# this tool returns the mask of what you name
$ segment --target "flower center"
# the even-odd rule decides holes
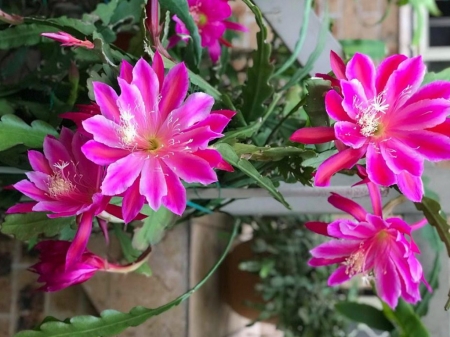
[[[73,191],[74,191],[75,187],[71,181],[66,177],[65,177],[62,170],[70,164],[66,162],[62,162],[60,163],[54,164],[54,168],[60,169],[49,177],[48,184],[48,189],[50,196],[55,197],[62,196],[60,195],[65,195]]]
[[[382,114],[385,114],[390,105],[386,103],[385,92],[383,91],[375,97],[367,102],[367,105],[360,102],[356,95],[353,100],[353,105],[356,110],[360,112],[358,114],[356,117],[357,123],[360,127],[360,132],[364,137],[378,136],[382,134],[383,128],[382,124],[380,122]]]
[[[130,113],[122,113],[121,118],[120,116],[121,121],[119,129],[119,135],[121,140],[125,146],[128,146],[134,143],[137,135],[137,132],[136,127],[132,120],[133,120],[134,116]]]
[[[346,265],[346,274],[350,276],[351,277],[357,274],[364,272],[365,266],[365,256],[364,249],[360,248],[359,250],[352,254],[345,260],[344,265]]]
[[[148,142],[148,151],[156,151],[158,149],[162,146],[161,142],[156,138],[150,138]]]
[[[207,17],[206,15],[202,13],[198,13],[197,20],[197,25],[201,27],[205,25],[207,22]]]

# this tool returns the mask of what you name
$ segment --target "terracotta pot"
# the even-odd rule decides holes
[[[255,288],[256,284],[260,282],[259,275],[240,270],[238,266],[242,262],[246,260],[250,260],[254,258],[253,252],[251,248],[253,241],[246,241],[236,246],[230,254],[226,258],[220,270],[220,286],[222,298],[234,311],[243,316],[252,320],[256,320],[259,316],[259,311],[245,304],[247,302],[258,304],[264,304],[265,302],[259,293]],[[274,323],[278,322],[276,317],[265,320],[265,322]]]

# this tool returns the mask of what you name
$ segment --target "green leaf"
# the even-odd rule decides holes
[[[31,212],[33,213],[19,214],[10,214],[6,216],[4,221],[1,226],[1,232],[4,234],[8,234],[13,235],[17,240],[25,241],[36,237],[39,235],[43,235],[47,237],[51,237],[59,234],[62,229],[74,223],[75,219],[74,217],[68,218],[56,218],[52,219],[48,218],[46,213],[38,212]]]
[[[243,104],[241,110],[247,122],[255,121],[264,114],[265,108],[263,105],[264,101],[270,97],[274,90],[272,86],[269,82],[274,70],[274,66],[270,63],[271,46],[267,40],[267,29],[263,21],[261,11],[249,0],[244,0],[247,6],[251,9],[255,16],[255,18],[260,30],[257,34],[257,50],[252,53],[252,57],[253,63],[252,67],[247,69],[247,80],[243,87],[242,94]]]
[[[165,207],[161,206],[156,212],[149,207],[145,207],[142,212],[149,216],[143,220],[144,224],[141,228],[136,229],[132,242],[132,246],[136,249],[142,251],[146,249],[149,245],[153,245],[157,243],[162,239],[165,229],[172,224],[175,219],[176,219],[175,214],[170,211]]]
[[[338,152],[337,150],[327,150],[329,151],[322,152],[311,158],[307,159],[303,161],[302,166],[307,166],[317,168],[322,162]]]
[[[383,303],[383,311],[387,317],[392,321],[401,332],[400,337],[428,337],[430,336],[427,330],[421,321],[420,317],[414,313],[413,307],[400,298],[397,306],[394,312],[387,304]]]
[[[191,15],[190,14],[188,4],[186,0],[159,0],[160,4],[172,13],[178,16],[178,17],[186,26],[190,33],[190,37],[192,38],[193,48],[194,56],[193,54],[195,64],[198,65],[200,62],[202,54],[201,39],[199,34],[198,29]]]
[[[238,143],[233,145],[234,152],[240,157],[243,158],[243,157],[249,160],[264,161],[277,161],[289,156],[297,156],[302,157],[304,154],[307,158],[311,156],[311,151],[306,150],[298,147],[289,146],[283,147],[258,147],[254,145]]]
[[[108,26],[114,13],[118,5],[119,1],[120,0],[112,0],[107,3],[99,3],[94,11],[89,14],[97,16],[102,20],[102,23]]]
[[[241,127],[231,131],[225,132],[223,137],[218,140],[217,143],[233,143],[238,140],[242,140],[250,138],[259,130],[261,122],[254,122],[247,126]]]
[[[427,84],[434,81],[441,80],[450,81],[450,68],[447,68],[437,73],[435,72],[430,72],[426,73],[423,81],[422,84],[423,85]]]
[[[440,204],[436,201],[428,197],[424,196],[421,202],[414,203],[417,210],[422,211],[427,220],[428,220],[429,224],[435,227],[438,233],[441,240],[445,245],[449,256],[450,256],[450,228],[445,218],[440,214],[442,213]]]
[[[187,292],[174,300],[160,307],[153,309],[142,307],[134,307],[128,314],[113,310],[106,310],[102,312],[100,317],[90,316],[80,316],[74,317],[63,322],[57,321],[53,318],[48,319],[45,323],[40,324],[36,330],[31,330],[20,332],[14,336],[17,337],[103,337],[116,335],[125,330],[126,328],[140,325],[148,319],[164,312],[181,303],[187,299],[203,285],[218,268],[228,253],[237,233],[238,226],[238,222],[236,222],[226,248],[217,262],[208,273],[197,285]]]
[[[346,58],[351,58],[354,54],[358,52],[363,53],[369,55],[372,59],[380,61],[386,57],[387,52],[387,48],[385,42],[380,40],[360,39],[346,39],[338,41],[341,43]]]
[[[142,11],[146,2],[145,0],[120,0],[111,18],[110,22],[115,25],[119,22],[130,19],[131,17],[131,23],[133,24],[138,22],[141,16]]]
[[[38,120],[33,121],[30,126],[18,117],[14,115],[9,114],[2,116],[0,123],[0,151],[7,149],[19,144],[23,144],[28,147],[33,148],[41,148],[44,140],[45,136],[49,135],[58,136],[58,134],[54,128],[45,122]]]
[[[347,301],[343,301],[336,304],[335,309],[340,313],[352,321],[365,324],[372,328],[383,331],[390,331],[394,329],[393,325],[386,317],[382,311],[370,305]]]
[[[245,174],[251,178],[254,179],[257,184],[264,188],[277,200],[281,203],[287,208],[290,209],[290,207],[280,192],[276,189],[271,180],[266,177],[263,177],[248,160],[240,158],[229,144],[222,143],[215,145],[216,149],[220,152],[222,156],[226,161],[234,166],[240,170]]]
[[[57,18],[44,19],[34,18],[25,18],[25,23],[28,23],[38,25],[39,29],[45,29],[44,33],[45,32],[52,32],[61,30],[66,32],[80,39],[85,39],[85,37],[91,35],[95,31],[96,27],[91,22],[87,22],[77,19],[73,18],[69,18],[65,16],[62,16]]]
[[[58,30],[52,27],[33,24],[22,24],[20,25],[6,29],[0,31],[0,50],[5,50],[15,48],[22,46],[31,46],[37,44],[41,42],[43,38],[40,34],[47,32],[55,32]]]
[[[12,114],[14,113],[14,109],[12,104],[5,99],[0,99],[0,116],[8,114]]]

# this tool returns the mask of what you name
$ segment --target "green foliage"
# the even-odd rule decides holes
[[[19,214],[10,214],[5,217],[5,221],[1,225],[1,232],[4,234],[13,235],[16,239],[24,241],[32,239],[42,235],[46,237],[51,237],[55,236],[64,228],[75,223],[75,217],[65,218],[56,218],[52,219],[48,218],[46,213],[38,212],[31,212],[33,213]]]
[[[0,31],[0,50],[5,50],[13,48],[17,48],[23,46],[30,46],[35,45],[41,42],[44,38],[39,34],[47,32],[55,32],[58,30],[52,27],[33,24],[24,24]]]
[[[400,297],[397,307],[393,310],[383,302],[383,311],[388,319],[390,319],[394,324],[399,332],[399,337],[428,337],[430,336],[427,330],[421,321],[420,317],[414,312],[412,305],[408,304]]]
[[[440,204],[436,201],[426,196],[424,196],[421,202],[414,203],[417,210],[422,211],[424,215],[427,219],[430,225],[434,226],[436,229],[442,242],[443,242],[446,247],[449,257],[450,255],[450,237],[449,226],[445,218],[440,214],[442,213]]]
[[[190,37],[192,38],[194,57],[194,61],[197,66],[200,62],[202,53],[201,43],[201,39],[196,25],[192,17],[189,12],[188,3],[184,0],[159,0],[160,4],[172,13],[178,16],[183,22],[186,26],[190,33]]]
[[[244,1],[254,14],[255,18],[260,30],[257,34],[257,50],[253,52],[252,56],[253,62],[253,66],[247,70],[247,79],[242,91],[242,95],[243,103],[241,109],[243,116],[247,122],[255,121],[264,114],[265,109],[263,104],[272,94],[274,90],[271,84],[269,84],[269,80],[274,70],[274,66],[270,63],[271,47],[267,40],[267,29],[264,24],[260,10],[248,0],[244,0]]]
[[[266,177],[262,176],[260,172],[247,160],[239,157],[233,149],[229,144],[222,143],[215,145],[216,149],[220,152],[223,158],[229,163],[237,168],[245,174],[253,179],[259,185],[263,188],[267,190],[272,196],[287,208],[291,208],[289,205],[279,191],[275,187],[272,181]]]
[[[340,313],[345,316],[352,321],[365,324],[374,329],[385,331],[390,331],[394,329],[394,325],[386,317],[383,311],[375,308],[370,305],[347,301],[343,301],[336,304],[335,309]]]
[[[103,337],[116,335],[129,327],[138,326],[150,318],[160,314],[178,305],[187,299],[204,284],[217,269],[224,259],[230,249],[237,232],[238,222],[236,222],[232,233],[229,239],[227,247],[217,262],[208,273],[197,285],[187,292],[168,303],[155,309],[150,309],[142,307],[134,307],[128,314],[113,310],[106,310],[102,312],[100,317],[90,316],[77,316],[63,321],[59,321],[51,317],[46,318],[42,324],[35,330],[31,330],[20,332],[14,336],[17,337]]]
[[[3,116],[2,117],[0,123],[0,151],[7,149],[19,144],[23,144],[28,147],[33,148],[41,148],[46,135],[50,135],[57,136],[58,134],[55,129],[45,122],[38,120],[33,121],[30,126],[17,116],[8,114]]]
[[[450,68],[447,68],[439,72],[427,72],[422,83],[422,85],[428,84],[428,83],[439,80],[450,81]]]
[[[380,61],[386,57],[387,51],[387,47],[384,41],[379,40],[359,39],[346,39],[344,40],[340,40],[346,58],[351,58],[356,52],[363,53],[369,55],[372,59]]]

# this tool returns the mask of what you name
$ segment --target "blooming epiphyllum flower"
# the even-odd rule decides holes
[[[92,42],[85,39],[85,41],[80,40],[69,34],[61,31],[62,32],[54,33],[41,33],[42,36],[58,41],[58,42],[62,42],[61,46],[66,46],[83,47],[88,49],[92,49],[95,47],[93,43]]]
[[[329,91],[325,98],[326,109],[330,117],[336,121],[333,127],[305,128],[296,131],[291,137],[291,141],[312,144],[336,140],[347,147],[325,161],[319,166],[315,179],[315,186],[327,186],[332,175],[342,169],[353,167],[359,159],[366,156],[367,173],[371,181],[379,185],[389,186],[396,183],[404,195],[413,201],[421,201],[423,194],[423,185],[421,179],[424,166],[424,160],[437,161],[450,158],[450,122],[447,116],[450,111],[450,82],[436,81],[420,87],[426,70],[421,57],[408,58],[403,55],[395,55],[386,59],[376,68],[371,60],[363,54],[356,54],[349,62],[344,70],[335,60],[333,69],[338,72],[340,83],[340,93],[333,90]]]
[[[48,292],[57,291],[86,281],[92,277],[98,271],[103,271],[121,273],[127,273],[135,270],[141,266],[148,258],[151,248],[144,252],[136,262],[123,266],[110,263],[102,258],[92,253],[88,250],[84,249],[79,259],[72,265],[68,269],[65,263],[67,252],[71,248],[71,243],[66,241],[50,241],[39,242],[35,247],[40,252],[40,261],[28,269],[40,275],[37,282],[46,283],[39,289]]]
[[[81,151],[81,147],[89,139],[80,133],[74,133],[66,128],[62,128],[59,140],[49,135],[45,138],[43,146],[44,154],[37,151],[29,150],[28,157],[33,171],[26,173],[29,180],[22,180],[14,185],[14,188],[37,202],[18,204],[8,209],[7,213],[30,212],[30,211],[49,212],[49,218],[77,216],[78,230],[67,255],[67,265],[75,263],[84,250],[91,232],[93,217],[99,215],[106,209],[111,210],[114,205],[108,205],[111,198],[100,193],[100,186],[104,173],[104,168],[88,160]],[[106,234],[106,223],[99,218],[99,223]]]
[[[223,38],[226,29],[245,32],[249,30],[246,27],[234,22],[226,21],[232,14],[232,10],[227,0],[188,0],[189,11],[198,29],[201,39],[202,47],[207,48],[213,62],[216,63],[219,58],[221,50],[220,43],[231,47],[231,44]],[[173,46],[181,40],[188,42],[190,33],[183,22],[176,16],[176,15],[172,18],[176,22],[175,31],[177,35],[171,37],[169,44],[169,48]]]
[[[93,135],[93,140],[87,142],[82,149],[87,158],[100,165],[109,165],[101,188],[104,195],[118,195],[123,193],[122,209],[124,220],[132,219],[142,207],[146,198],[150,207],[155,210],[163,205],[176,214],[182,214],[186,206],[186,192],[179,178],[189,183],[209,184],[218,180],[213,168],[220,166],[223,161],[217,150],[208,148],[208,142],[219,137],[233,115],[233,111],[223,110],[210,112],[214,102],[212,97],[203,93],[193,93],[184,101],[189,85],[187,69],[183,63],[175,65],[165,77],[161,57],[156,53],[152,68],[144,59],[140,59],[133,69],[128,63],[123,63],[121,73],[118,80],[121,91],[120,96],[109,86],[100,82],[93,82],[95,97],[102,113],[83,121],[84,129]]]
[[[329,286],[339,285],[358,274],[373,278],[378,295],[392,308],[396,307],[400,296],[410,303],[415,303],[421,299],[419,287],[422,280],[429,289],[429,287],[424,278],[421,265],[415,255],[420,252],[411,236],[411,231],[426,224],[425,220],[411,226],[398,217],[383,219],[380,208],[381,200],[379,193],[371,193],[372,201],[374,205],[374,214],[368,213],[364,208],[353,201],[337,194],[330,196],[328,200],[335,207],[353,216],[356,221],[345,219],[336,220],[329,224],[320,222],[309,222],[305,226],[316,233],[333,237],[330,241],[323,243],[311,250],[312,257],[308,263],[315,267],[335,264],[339,264],[338,268],[333,272],[328,281]]]

